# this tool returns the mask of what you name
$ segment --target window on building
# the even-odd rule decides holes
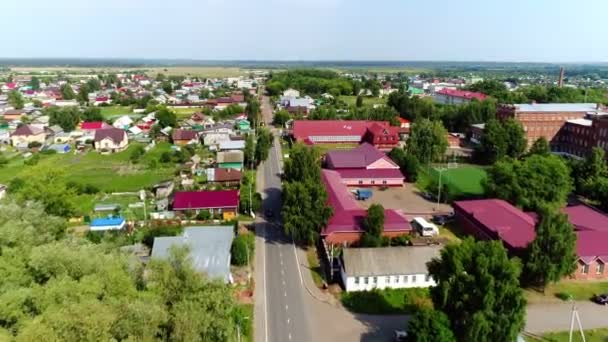
[[[360,279],[359,277],[355,277],[354,280],[355,285],[359,285]]]
[[[417,276],[416,275],[412,275],[412,281],[413,283],[417,282]]]
[[[386,182],[388,181],[384,180],[383,179],[382,184],[386,184],[385,185],[388,183]]]
[[[369,282],[369,277],[364,277],[364,284],[366,284],[366,286]]]
[[[582,267],[582,274],[588,274],[589,272],[589,265],[585,264],[583,264]]]
[[[372,282],[370,283],[375,284],[377,283],[377,277],[375,276],[373,277],[372,278]]]
[[[597,262],[596,271],[597,274],[603,274],[604,272],[604,263],[602,261],[598,260]]]
[[[409,279],[409,276],[405,275],[403,276],[402,277],[402,282],[404,283],[408,283]]]
[[[425,277],[425,282],[429,282],[431,280],[431,276],[427,274]]]
[[[358,184],[360,185],[364,183],[363,182],[362,180],[358,180]]]
[[[373,180],[372,179],[371,184],[375,184],[375,181]]]

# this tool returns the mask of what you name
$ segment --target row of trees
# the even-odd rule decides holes
[[[508,90],[504,83],[498,80],[491,79],[475,83],[469,86],[468,89],[474,91],[482,92],[493,97],[500,103],[528,103],[532,102],[545,103],[579,103],[583,102],[602,103],[608,103],[608,98],[603,88],[583,88],[559,87],[551,85],[547,86],[543,85],[533,85],[521,87],[513,91]]]
[[[488,164],[492,164],[501,159],[507,157],[514,158],[518,158],[522,156],[526,150],[527,144],[525,133],[522,126],[518,121],[511,119],[501,122],[495,119],[491,119],[485,125],[484,130],[479,143],[475,150],[475,159],[480,162]]]
[[[322,229],[332,215],[332,209],[327,203],[327,194],[321,179],[320,152],[315,148],[310,148],[298,143],[291,150],[289,159],[285,160],[283,187],[283,205],[281,213],[285,232],[295,240],[307,244],[312,244],[317,240]]]
[[[173,249],[167,261],[153,260],[144,268],[105,243],[94,244],[82,238],[66,235],[66,221],[46,213],[43,206],[33,203],[22,205],[7,203],[0,208],[0,243],[3,247],[0,262],[0,300],[3,304],[0,310],[0,339],[85,341],[92,340],[187,340],[224,341],[236,339],[237,327],[245,318],[229,288],[221,283],[209,281],[194,271],[186,249]]]
[[[342,77],[337,73],[328,70],[302,69],[300,70],[291,70],[271,74],[269,79],[266,83],[266,90],[272,96],[280,95],[283,91],[289,88],[297,89],[306,94],[311,95],[319,95],[323,93],[329,93],[335,96],[344,95],[349,95],[353,94],[353,83],[350,79]]]
[[[49,115],[49,123],[52,125],[58,125],[66,132],[74,131],[80,121],[103,121],[100,108],[94,107],[88,107],[83,110],[77,107],[72,106],[66,107],[61,107],[51,106],[53,107],[48,107],[43,110],[44,115]]]

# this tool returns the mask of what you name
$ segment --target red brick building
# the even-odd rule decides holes
[[[454,211],[456,219],[466,232],[481,240],[500,240],[513,256],[521,256],[525,249],[535,238],[535,229],[538,219],[536,213],[526,213],[505,201],[497,199],[461,201],[454,202]],[[576,247],[577,261],[577,269],[571,277],[577,279],[603,279],[608,278],[608,272],[605,268],[605,264],[608,260],[608,232],[608,215],[584,205],[577,205],[563,208],[562,212],[568,215],[569,221],[574,227],[577,237]]]
[[[521,123],[524,129],[529,147],[540,137],[545,137],[551,144],[556,143],[555,138],[567,121],[570,120],[584,119],[590,115],[598,115],[603,109],[599,105],[592,103],[554,103],[540,104],[535,103],[529,104],[502,105],[498,108],[497,117],[503,120],[513,118]]]
[[[358,144],[366,141],[375,147],[382,150],[389,150],[398,145],[399,141],[399,128],[390,126],[389,122],[383,121],[375,121],[353,120],[346,121],[340,120],[295,120],[293,126],[291,134],[296,141],[308,144],[342,144],[349,143]]]

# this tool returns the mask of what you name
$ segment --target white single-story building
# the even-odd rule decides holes
[[[341,275],[346,291],[364,291],[374,289],[428,287],[436,285],[435,281],[429,276],[426,264],[435,257],[439,257],[441,246],[412,246],[408,247],[357,248],[347,248],[343,250]]]

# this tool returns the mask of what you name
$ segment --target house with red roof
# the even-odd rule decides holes
[[[128,139],[127,134],[124,130],[116,128],[110,126],[109,128],[98,129],[94,131],[94,145],[96,150],[100,152],[110,152],[112,153],[122,151],[127,148],[128,144]]]
[[[400,117],[401,116],[396,116],[396,118],[399,123],[399,133],[402,134],[409,134],[410,131],[411,121]]]
[[[500,240],[512,255],[522,255],[527,246],[535,239],[535,228],[538,221],[538,214],[531,212],[525,212],[500,199],[485,199],[483,200],[455,201],[453,205],[456,219],[466,232],[481,240]],[[608,270],[604,270],[608,259],[608,215],[586,205],[575,205],[563,208],[562,212],[568,216],[569,221],[574,227],[577,238],[576,246],[577,262],[577,269],[571,277],[577,279],[603,279],[608,278]]]
[[[324,169],[322,172],[322,180],[328,193],[328,203],[333,207],[333,214],[324,228],[321,233],[326,243],[339,245],[350,244],[358,242],[363,232],[363,221],[367,214],[367,210],[360,207],[353,195],[343,183],[339,173],[337,171]],[[391,209],[385,209],[385,222],[383,235],[391,238],[401,235],[410,233],[412,229],[408,219],[399,211]]]
[[[332,150],[327,153],[325,159],[325,164],[328,169],[335,170],[340,176],[344,184],[348,186],[403,186],[404,181],[404,177],[400,170],[399,166],[392,161],[387,155],[368,143],[364,143],[359,146],[351,150]]]
[[[177,145],[186,145],[191,143],[195,143],[199,142],[199,139],[198,132],[193,130],[178,129],[174,129],[172,132],[172,139],[174,144]]]
[[[84,132],[85,133],[92,134],[97,130],[111,128],[112,126],[102,121],[95,121],[93,122],[82,122],[80,128],[80,130]]]
[[[14,146],[23,145],[28,145],[33,142],[40,143],[41,145],[45,143],[46,135],[45,130],[37,126],[31,125],[22,125],[15,130],[10,136],[12,145]]]
[[[479,92],[474,92],[456,89],[444,88],[443,89],[436,91],[433,96],[434,101],[438,103],[445,104],[450,104],[455,105],[469,103],[474,99],[480,101],[487,99],[487,95]]]
[[[235,218],[238,212],[239,198],[239,190],[220,190],[218,191],[198,191],[176,192],[173,201],[173,210],[179,213],[183,213],[186,211],[192,211],[198,214],[202,210],[208,210],[212,215],[217,214],[221,214],[225,220],[230,220]]]
[[[389,122],[385,121],[376,121],[354,120],[350,121],[338,120],[294,120],[291,133],[294,140],[311,145],[318,144],[358,144],[364,142],[368,142],[378,148],[389,150],[399,144],[399,135],[398,128],[390,126]]]

